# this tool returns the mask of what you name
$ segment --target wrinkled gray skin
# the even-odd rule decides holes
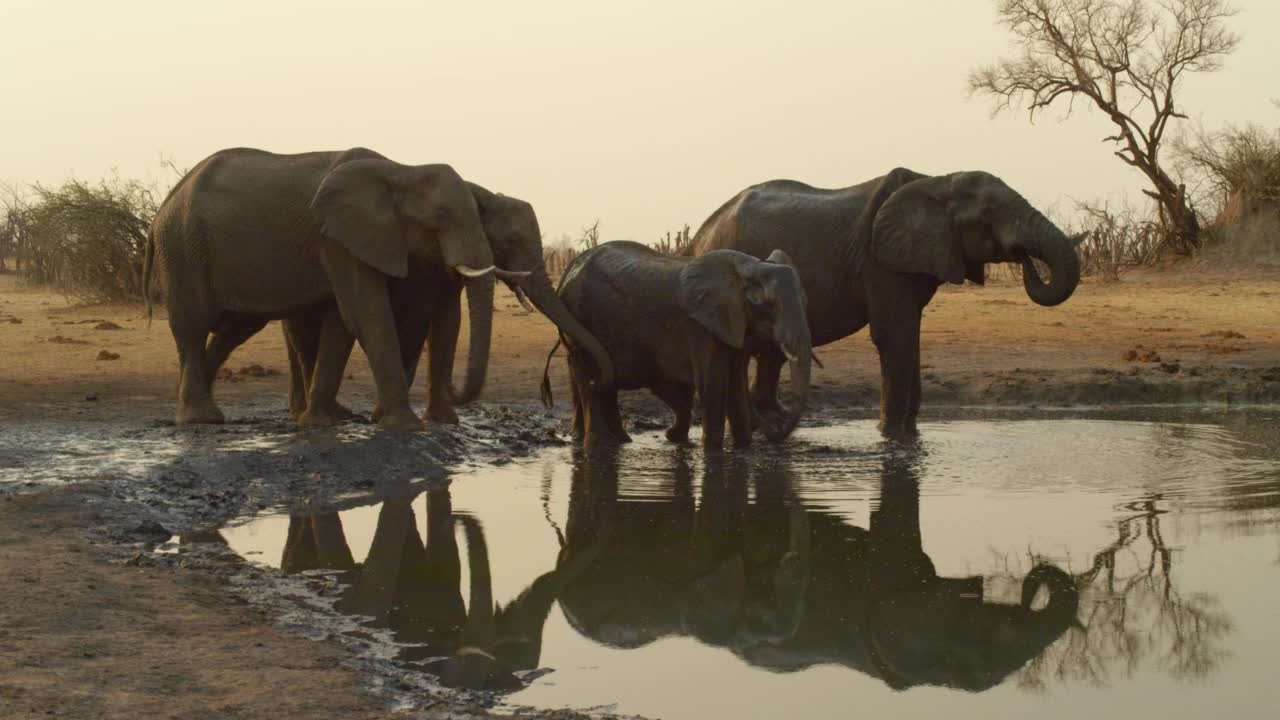
[[[639,648],[665,637],[687,636],[731,652],[754,666],[785,673],[833,663],[877,678],[895,690],[929,684],[977,692],[993,687],[1044,651],[1075,623],[1079,596],[1071,576],[1051,565],[1035,566],[1023,580],[1021,596],[1014,605],[984,601],[982,577],[940,578],[922,547],[919,487],[912,458],[886,457],[880,480],[880,501],[865,530],[820,509],[804,508],[794,496],[786,464],[756,464],[750,479],[742,461],[708,455],[699,499],[693,493],[693,473],[685,462],[674,473],[671,499],[619,499],[617,453],[592,452],[576,462],[565,539],[554,570],[539,578],[498,616],[499,636],[541,639],[541,626],[556,601],[576,632],[612,648]],[[532,642],[510,656],[527,666],[537,665],[540,647]],[[1037,609],[1035,599],[1041,589],[1047,590],[1047,602]],[[754,502],[748,502],[748,487],[754,483]]]
[[[808,299],[808,320],[815,347],[847,337],[869,324],[880,358],[882,380],[880,428],[887,437],[898,438],[914,434],[921,399],[919,334],[922,311],[942,283],[985,282],[985,263],[1019,261],[1023,265],[1025,290],[1032,301],[1050,307],[1069,299],[1081,276],[1075,243],[999,178],[984,172],[964,172],[932,177],[899,167],[884,176],[845,189],[819,189],[791,180],[776,180],[749,187],[728,201],[702,224],[685,254],[696,256],[720,249],[734,249],[761,258],[780,248],[794,260]],[[753,402],[765,416],[784,412],[776,398],[782,355],[768,349],[758,354]],[[1047,263],[1053,279],[1044,283],[1031,261],[1035,258]]]
[[[752,431],[747,386],[748,354],[771,348],[791,359],[797,399],[792,414],[765,429],[770,440],[783,440],[795,427],[807,403],[811,355],[810,335],[805,319],[803,290],[785,255],[777,253],[764,262],[735,251],[712,252],[695,259],[666,255],[635,242],[615,241],[588,250],[576,258],[566,270],[557,291],[570,312],[604,345],[614,365],[614,383],[597,382],[600,370],[572,337],[562,337],[568,348],[574,408],[574,431],[589,445],[629,442],[617,405],[617,390],[649,389],[676,413],[666,438],[678,443],[687,439],[695,388],[702,405],[704,447],[722,447],[727,418],[737,447],[749,445]],[[550,405],[549,379],[544,371],[543,398]]]
[[[384,412],[379,427],[394,430],[421,429],[422,421],[410,410],[399,337],[408,334],[395,310],[398,282],[427,269],[455,283],[465,274],[472,317],[472,348],[463,395],[475,394],[483,383],[491,330],[494,272],[493,256],[469,187],[448,165],[403,166],[367,149],[282,155],[244,148],[218,151],[191,170],[169,194],[152,223],[144,282],[149,285],[153,263],[158,263],[165,276],[169,322],[178,349],[180,373],[177,423],[222,422],[223,414],[212,399],[212,379],[229,354],[271,320],[295,317],[327,304],[332,309],[318,340],[326,360],[313,370],[317,385],[336,387],[346,364],[343,348],[358,340],[368,357]],[[336,409],[313,406],[301,418],[302,424],[331,424]]]
[[[442,268],[424,267],[400,283],[393,283],[393,300],[401,332],[399,337],[405,376],[410,386],[414,380],[424,344],[428,346],[427,403],[424,419],[437,422],[456,423],[458,419],[452,406],[469,402],[478,395],[479,386],[469,386],[460,393],[451,390],[451,377],[460,324],[461,304],[459,281]],[[481,224],[497,267],[528,275],[504,279],[526,308],[529,301],[603,368],[603,384],[612,384],[612,363],[602,345],[567,311],[546,273],[540,229],[533,207],[521,199],[494,193],[474,183],[467,183],[478,210]],[[310,405],[336,408],[339,417],[350,413],[336,403],[337,383],[316,390],[312,381],[323,323],[332,307],[322,306],[283,322],[290,356],[290,413],[300,417]],[[345,348],[330,349],[344,362],[352,347],[349,342]],[[373,409],[375,421],[384,414],[381,407]]]

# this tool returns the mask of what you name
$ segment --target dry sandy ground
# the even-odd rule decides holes
[[[1084,282],[1073,298],[1055,309],[1034,306],[1014,281],[944,288],[926,311],[922,341],[926,403],[1029,404],[1202,401],[1251,402],[1280,400],[1271,378],[1280,379],[1280,268],[1225,271],[1190,267],[1174,271],[1134,271],[1115,283]],[[141,306],[83,306],[45,289],[23,288],[13,275],[0,275],[0,419],[48,417],[171,419],[178,363],[161,307],[150,329]],[[535,402],[547,352],[556,339],[553,326],[541,316],[524,312],[506,290],[500,290],[488,381],[483,399],[490,402]],[[826,369],[815,372],[817,406],[878,404],[878,361],[866,331],[816,350]],[[283,373],[258,377],[238,372],[256,364],[268,374],[287,370],[281,331],[274,323],[234,354],[228,365],[234,376],[218,384],[216,394],[270,413],[284,408],[287,387]],[[368,412],[373,402],[373,384],[364,359],[356,349],[342,393],[354,410]],[[556,396],[564,406],[566,375],[562,358],[551,364]]]
[[[53,491],[0,502],[0,717],[360,718],[385,716],[379,700],[361,689],[359,679],[337,665],[344,649],[282,635],[240,603],[213,576],[109,563],[74,532],[95,521],[79,493]],[[1068,303],[1052,310],[1033,306],[1014,283],[944,289],[927,311],[924,330],[925,402],[997,404],[1280,400],[1280,270],[1226,270],[1186,266],[1176,271],[1130,273],[1121,283],[1085,283]],[[0,275],[0,426],[40,416],[109,421],[171,419],[177,359],[162,313],[149,330],[140,306],[80,306],[46,290],[21,287],[12,275]],[[556,336],[543,317],[526,314],[504,290],[499,300],[486,401],[535,403],[546,353]],[[285,361],[280,332],[273,325],[241,349],[230,362],[234,375],[218,384],[217,394],[256,415],[283,413],[286,392]],[[875,352],[865,332],[817,351],[826,368],[817,372],[817,407],[875,406],[878,394]],[[372,405],[372,382],[358,350],[350,365],[344,400],[358,411]],[[565,377],[562,360],[552,364],[557,396],[564,405]],[[265,372],[238,374],[254,364]]]

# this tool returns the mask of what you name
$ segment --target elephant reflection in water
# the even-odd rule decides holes
[[[372,617],[369,626],[393,630],[397,642],[406,645],[399,658],[406,661],[427,661],[425,667],[449,686],[496,690],[518,688],[521,682],[511,673],[516,669],[493,655],[495,618],[487,547],[481,525],[474,517],[453,514],[449,489],[426,491],[425,538],[420,535],[411,497],[386,500],[380,507],[374,536],[364,563],[354,562],[337,512],[292,516],[281,566],[286,575],[316,569],[343,571],[340,579],[345,587],[335,608],[342,613]],[[460,526],[466,538],[470,578],[470,608],[466,608],[461,591],[461,563],[455,529]]]
[[[832,514],[802,507],[793,497],[785,460],[755,467],[755,502],[749,503],[747,469],[738,458],[708,458],[699,502],[694,502],[691,471],[683,460],[678,461],[673,499],[663,502],[628,502],[617,497],[617,455],[600,451],[582,458],[575,468],[569,520],[557,570],[540,579],[546,592],[554,592],[570,624],[581,634],[609,646],[632,649],[668,636],[691,636],[709,645],[725,648],[755,666],[783,673],[821,664],[839,664],[876,677],[894,689],[933,684],[977,692],[995,686],[1049,646],[1074,623],[1078,597],[1069,575],[1050,565],[1036,566],[1023,580],[1020,604],[984,603],[982,578],[940,578],[922,547],[916,457],[899,455],[884,460],[879,505],[865,530]],[[1032,604],[1043,587],[1048,590],[1048,601],[1038,610]]]
[[[318,568],[346,571],[339,611],[373,617],[372,625],[390,628],[409,648],[403,659],[445,658],[427,665],[449,685],[494,689],[518,688],[517,671],[539,667],[544,624],[557,601],[571,626],[584,637],[617,648],[638,648],[663,637],[687,636],[734,653],[756,667],[784,673],[822,664],[839,664],[875,677],[896,689],[933,684],[978,692],[994,686],[1042,652],[1074,623],[1078,600],[1071,576],[1050,565],[1035,566],[1023,580],[1021,603],[984,603],[982,578],[940,578],[922,547],[916,456],[898,454],[883,461],[879,503],[866,530],[824,511],[804,508],[794,497],[786,460],[758,458],[751,474],[743,457],[710,455],[697,497],[687,451],[677,451],[669,500],[631,501],[618,496],[618,451],[599,448],[576,450],[568,520],[555,566],[504,607],[494,605],[485,537],[475,518],[453,514],[447,489],[427,492],[426,542],[419,534],[410,499],[389,500],[381,507],[374,539],[365,563],[353,563],[336,513],[293,518],[282,567],[286,573]],[[469,610],[462,600],[457,525],[466,534],[471,585]],[[1043,587],[1048,601],[1037,610],[1032,603]]]

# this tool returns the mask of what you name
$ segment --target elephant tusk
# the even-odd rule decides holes
[[[493,271],[497,277],[505,281],[512,282],[521,280],[531,275],[533,271],[511,271],[495,267],[494,266]]]
[[[525,310],[531,313],[537,313],[536,309],[532,306],[523,290],[519,285],[515,285],[512,289],[518,300]]]
[[[468,278],[479,278],[496,271],[496,266],[492,265],[486,268],[478,270],[465,265],[459,264],[454,269],[461,275]]]

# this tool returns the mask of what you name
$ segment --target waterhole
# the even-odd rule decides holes
[[[1274,677],[1280,660],[1280,445],[1275,412],[1167,420],[1088,419],[959,420],[927,424],[915,445],[884,445],[869,420],[803,430],[788,445],[713,455],[664,443],[655,431],[614,453],[554,447],[523,461],[456,474],[446,488],[391,496],[365,507],[263,516],[222,528],[214,538],[244,557],[290,574],[311,573],[333,578],[333,608],[387,641],[397,659],[454,685],[499,691],[506,706],[593,708],[666,719],[888,717],[1270,717],[1280,697]]]

